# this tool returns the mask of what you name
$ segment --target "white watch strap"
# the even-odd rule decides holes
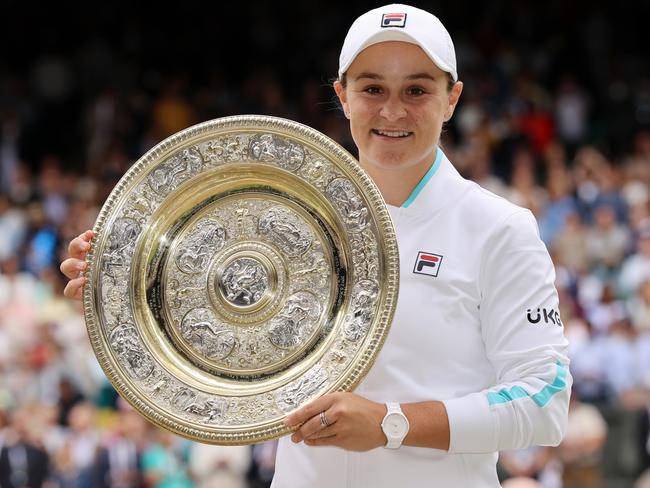
[[[408,426],[408,420],[402,411],[399,403],[395,402],[386,402],[387,411],[386,416],[391,414],[396,413],[402,416],[405,420],[407,425]],[[407,430],[402,438],[390,438],[387,434],[387,442],[384,448],[391,449],[396,449],[401,447],[404,438],[408,432],[408,427]]]
[[[401,408],[399,403],[395,402],[388,402],[386,403],[387,409],[387,415],[391,413],[397,412],[402,413]]]

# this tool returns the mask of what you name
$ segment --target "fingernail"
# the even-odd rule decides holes
[[[298,435],[295,434],[291,436],[291,440],[295,443],[298,443],[299,441],[300,440]]]
[[[83,262],[79,264],[78,263],[77,268],[79,270],[85,270],[87,265],[87,263],[85,262]]]

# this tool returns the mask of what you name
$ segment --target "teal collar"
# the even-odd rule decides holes
[[[441,165],[442,161],[442,156],[443,154],[440,148],[437,148],[436,157],[435,161],[414,189],[406,201],[402,204],[401,208],[406,208],[410,206],[415,200],[419,194],[429,181],[435,174],[438,170]]]

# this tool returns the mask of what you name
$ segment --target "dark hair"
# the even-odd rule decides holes
[[[447,72],[446,73],[448,80],[447,89],[448,90],[446,91],[451,92],[456,82],[453,79],[451,74]],[[339,81],[343,87],[344,88],[348,87],[347,86],[347,72],[346,72],[342,74],[340,78],[335,78],[334,81]]]

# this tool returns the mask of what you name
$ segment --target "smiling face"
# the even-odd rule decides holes
[[[391,41],[371,45],[358,55],[346,73],[346,87],[337,81],[334,87],[349,120],[352,136],[359,150],[360,164],[376,179],[378,175],[399,171],[401,175],[416,174],[421,178],[434,161],[443,122],[449,120],[462,91],[462,83],[457,81],[449,91],[449,75],[438,68],[419,46],[405,42]]]

